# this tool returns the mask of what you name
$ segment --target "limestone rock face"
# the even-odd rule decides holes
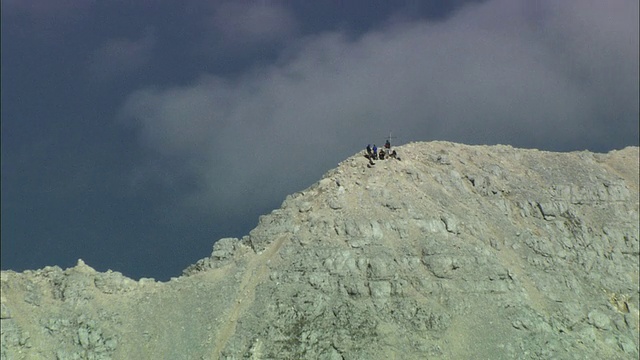
[[[260,218],[259,225],[242,239],[226,238],[214,243],[212,254],[187,268],[182,276],[162,284],[151,279],[131,280],[116,272],[98,273],[82,262],[66,271],[56,267],[18,273],[3,270],[1,280],[2,359],[427,359],[638,359],[639,283],[638,147],[601,154],[587,152],[557,153],[512,148],[508,146],[469,146],[447,142],[409,143],[396,149],[402,160],[388,159],[371,166],[361,153],[348,158],[311,187],[287,197],[280,208]]]

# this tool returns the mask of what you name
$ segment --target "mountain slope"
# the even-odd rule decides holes
[[[242,239],[222,239],[216,242],[212,254],[186,269],[184,275],[162,284],[149,279],[133,281],[116,272],[98,273],[83,263],[65,270],[55,267],[21,273],[2,271],[2,358],[55,358],[276,359],[441,359],[638,358],[639,235],[638,230],[638,147],[598,155],[590,152],[556,153],[499,146],[470,146],[446,142],[412,143],[396,148],[402,160],[383,160],[370,167],[361,153],[346,159],[310,188],[288,196],[280,208],[260,218],[258,226]]]

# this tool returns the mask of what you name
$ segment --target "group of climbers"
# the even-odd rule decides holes
[[[369,160],[369,165],[375,165],[374,160],[383,160],[386,158],[391,158],[395,159],[400,160],[395,149],[391,151],[391,146],[389,138],[387,139],[382,149],[378,150],[377,146],[374,144],[372,149],[371,144],[367,144],[365,157]]]

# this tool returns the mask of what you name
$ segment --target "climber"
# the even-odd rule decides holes
[[[380,160],[384,160],[385,156],[385,149],[381,149],[379,153],[379,158]]]
[[[378,157],[377,146],[374,143],[373,148],[373,159],[376,159],[377,161]]]
[[[366,148],[367,156],[370,158],[372,155],[372,150],[370,144],[368,144]]]
[[[389,139],[387,139],[384,146],[385,149],[390,149],[391,146],[390,143]]]

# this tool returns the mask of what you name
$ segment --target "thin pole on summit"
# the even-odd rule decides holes
[[[391,132],[390,130],[389,135],[386,139],[390,144],[391,140],[391,139],[395,139],[397,137],[394,137],[390,134],[392,134],[392,130]]]

